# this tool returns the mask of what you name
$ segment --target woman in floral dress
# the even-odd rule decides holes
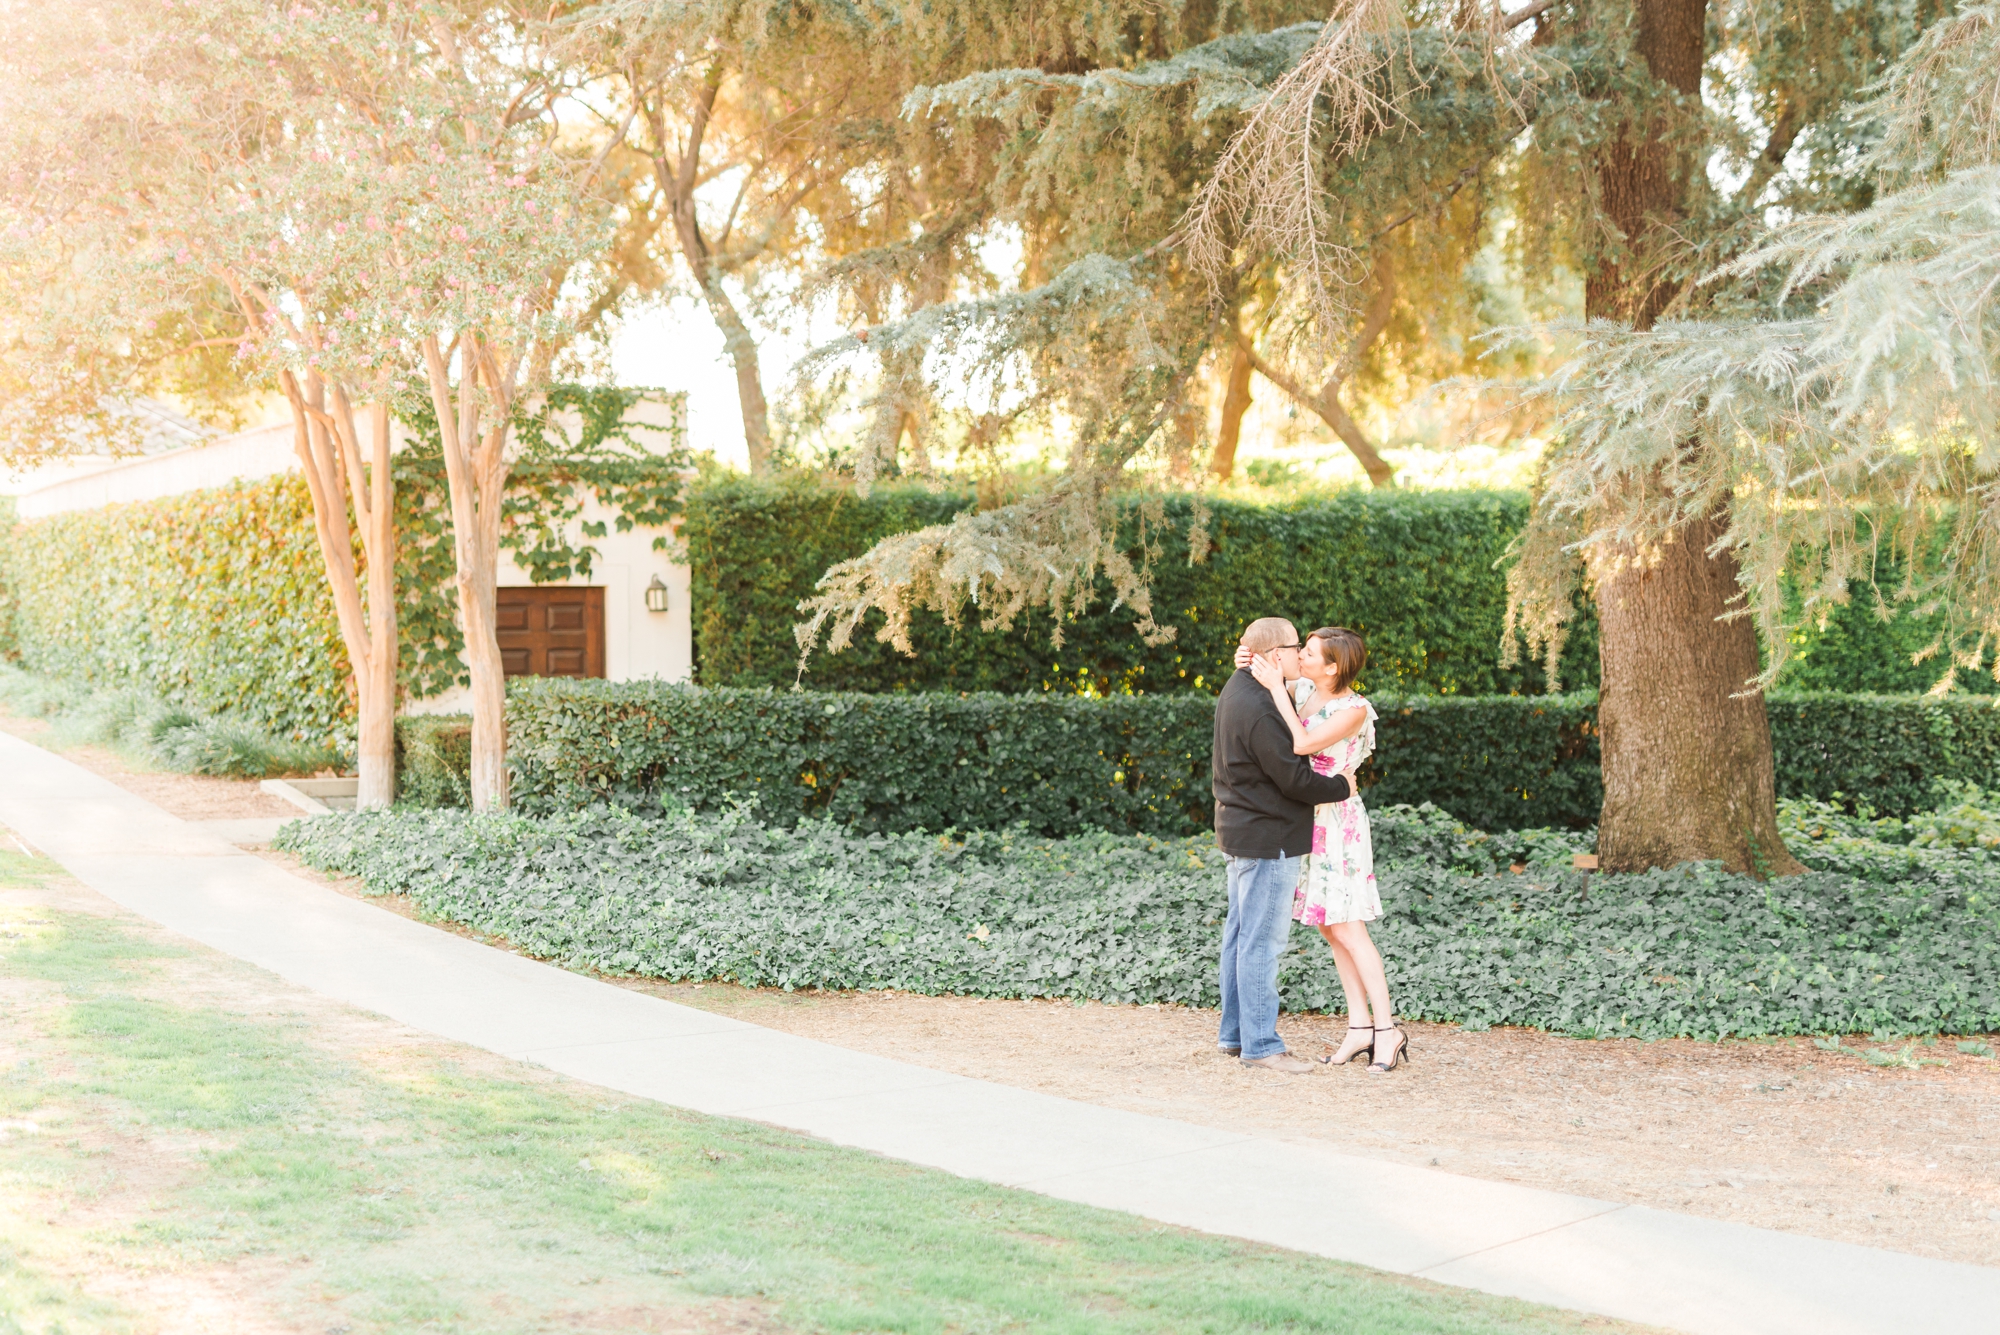
[[[1407,1040],[1395,1022],[1384,966],[1365,924],[1383,913],[1374,873],[1368,817],[1359,795],[1315,807],[1311,849],[1295,901],[1293,919],[1318,927],[1332,949],[1348,1005],[1349,1029],[1342,1043],[1325,1061],[1343,1065],[1365,1052],[1371,1055],[1370,1073],[1390,1072],[1407,1053]],[[1295,753],[1310,756],[1314,769],[1320,773],[1352,772],[1374,751],[1376,714],[1369,702],[1352,691],[1352,683],[1365,663],[1365,646],[1359,634],[1345,628],[1327,627],[1313,631],[1299,653],[1301,675],[1290,694],[1279,669],[1259,658],[1250,665],[1259,682],[1271,690],[1293,733]]]

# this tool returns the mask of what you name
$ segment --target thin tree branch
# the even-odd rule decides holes
[[[1511,31],[1522,24],[1538,17],[1560,2],[1560,0],[1537,0],[1519,10],[1503,13],[1500,25],[1500,31]]]

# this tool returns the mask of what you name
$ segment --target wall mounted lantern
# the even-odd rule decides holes
[[[644,600],[647,611],[655,613],[663,613],[669,610],[669,590],[656,573],[644,592]]]

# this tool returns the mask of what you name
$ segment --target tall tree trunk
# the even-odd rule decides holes
[[[395,718],[398,684],[397,595],[394,566],[393,483],[390,460],[391,426],[388,403],[380,401],[369,408],[368,477],[368,507],[364,519],[364,549],[367,559],[367,595],[370,614],[370,651],[367,688],[360,693],[371,707],[362,707],[359,727],[360,779],[357,807],[364,810],[386,808],[394,802],[397,780]]]
[[[1212,474],[1217,481],[1227,481],[1232,477],[1239,443],[1242,421],[1252,400],[1251,390],[1252,358],[1239,333],[1238,341],[1232,346],[1228,378],[1222,405],[1217,440],[1211,464]]]
[[[509,804],[509,778],[506,765],[505,674],[497,639],[496,585],[503,498],[508,469],[505,452],[517,365],[503,370],[473,330],[460,334],[461,371],[454,386],[445,357],[434,336],[423,340],[427,378],[439,426],[449,494],[458,593],[472,701],[471,797],[474,810],[500,810]],[[481,424],[481,386],[492,401],[490,420]]]
[[[761,385],[758,343],[722,286],[721,277],[705,259],[699,261],[704,271],[701,277],[702,292],[715,322],[725,337],[725,349],[732,361],[739,398],[739,406],[751,471],[760,474],[770,472],[772,448],[768,403]]]
[[[1600,570],[1622,560],[1624,569],[1597,577],[1602,685],[1598,710],[1605,796],[1600,819],[1598,851],[1603,870],[1630,871],[1709,859],[1762,876],[1795,874],[1803,869],[1785,848],[1776,826],[1773,752],[1763,696],[1737,694],[1761,669],[1759,643],[1748,618],[1721,621],[1740,592],[1736,561],[1726,553],[1712,558],[1705,551],[1726,529],[1726,518],[1714,516],[1686,526],[1654,554],[1621,549],[1600,554]]]
[[[1718,858],[1731,868],[1767,876],[1801,871],[1776,832],[1774,761],[1762,694],[1738,695],[1762,667],[1755,629],[1748,618],[1720,620],[1740,592],[1734,555],[1707,551],[1728,525],[1724,513],[1691,523],[1654,551],[1611,548],[1593,559],[1600,628],[1601,688],[1599,710],[1605,796],[1599,826],[1599,865],[1606,870],[1635,870]],[[1660,123],[1628,123],[1598,163],[1603,208],[1626,240],[1621,260],[1600,265],[1586,279],[1586,313],[1649,328],[1676,291],[1658,272],[1659,240],[1683,215],[1693,164],[1665,146]],[[1639,51],[1655,78],[1684,95],[1699,96],[1707,0],[1637,0]]]
[[[389,418],[386,404],[375,404],[369,414],[370,438],[364,447],[348,394],[309,372],[302,381],[288,370],[280,379],[294,418],[294,444],[313,504],[316,533],[355,683],[358,720],[358,809],[383,809],[393,804],[396,783],[395,720],[398,668],[392,480],[389,464]],[[364,602],[354,555],[358,529],[368,588]]]
[[[725,347],[734,368],[748,456],[753,474],[770,472],[772,451],[768,403],[761,385],[757,341],[723,286],[723,276],[699,222],[696,201],[702,145],[725,72],[720,64],[713,65],[695,97],[686,141],[676,162],[670,159],[664,116],[655,105],[647,109],[656,147],[652,157],[655,181],[668,203],[677,241],[712,316],[725,339]]]

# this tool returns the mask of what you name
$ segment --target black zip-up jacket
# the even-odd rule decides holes
[[[1306,757],[1294,754],[1292,735],[1269,691],[1258,683],[1247,669],[1238,669],[1224,686],[1216,705],[1212,768],[1217,842],[1231,856],[1262,859],[1301,855],[1310,851],[1313,807],[1318,803],[1343,801],[1352,794],[1345,776],[1316,774]]]

